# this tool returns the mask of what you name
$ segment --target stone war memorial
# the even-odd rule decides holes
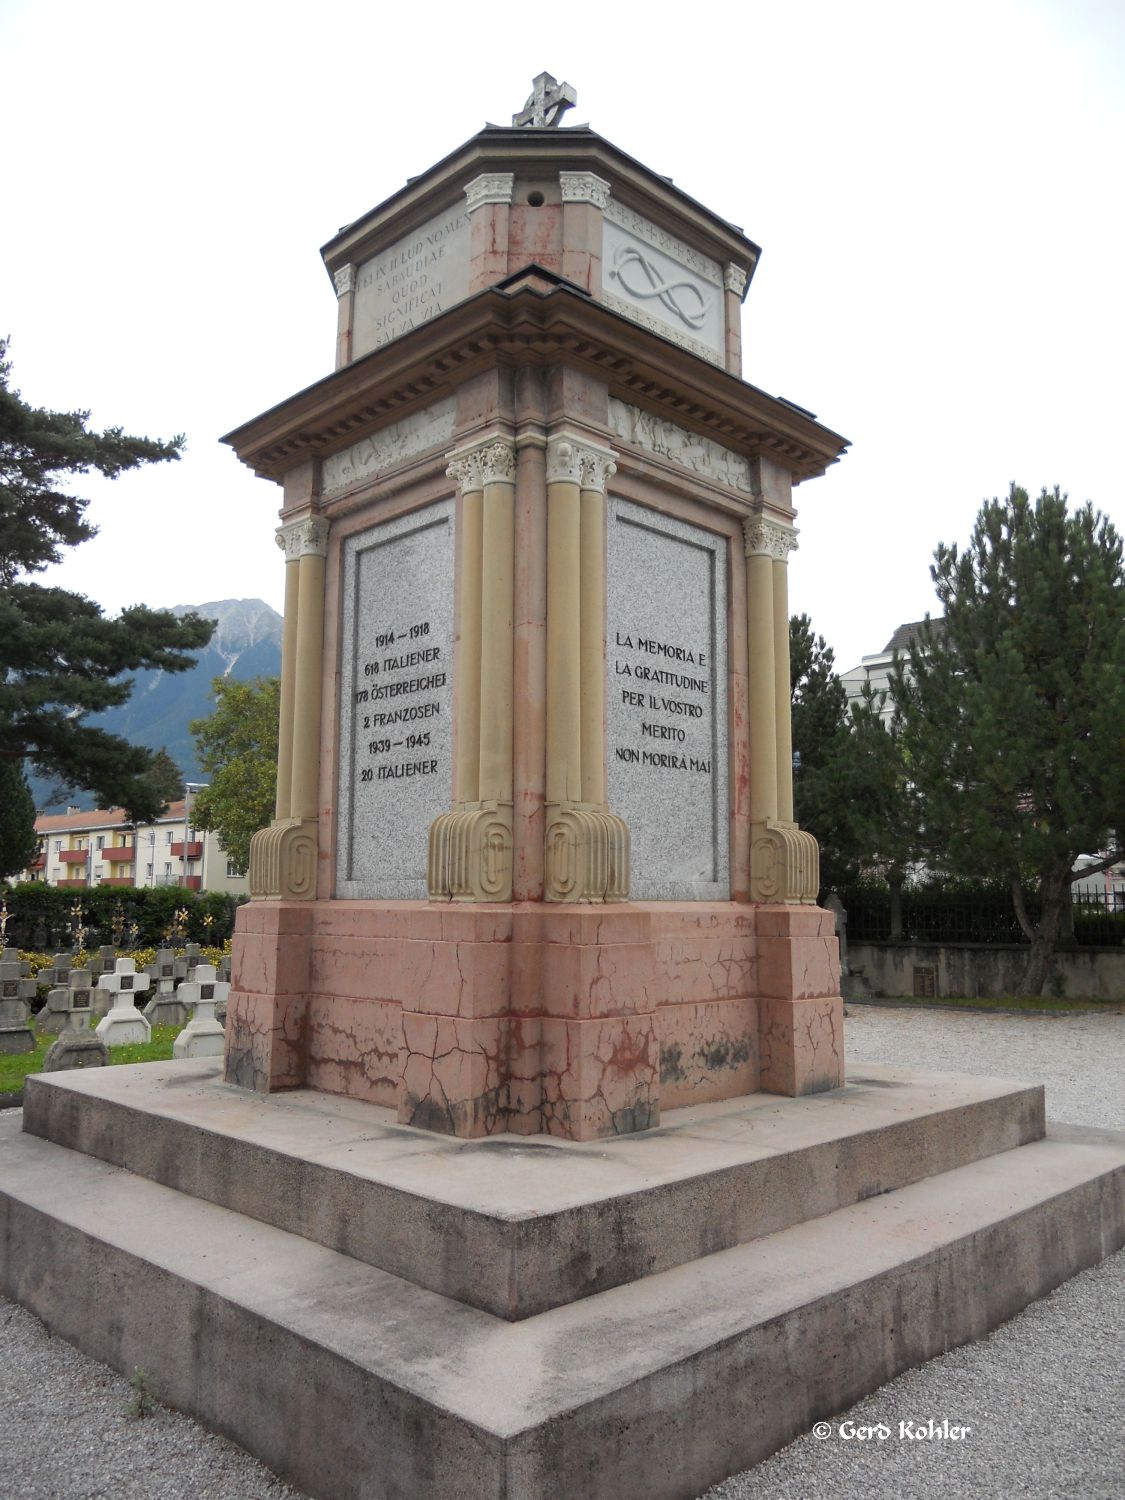
[[[562,123],[575,91],[543,73],[510,127],[489,126],[327,242],[322,253],[336,297],[335,370],[227,436],[242,462],[280,487],[285,616],[276,816],[252,844],[251,902],[239,913],[226,1024],[199,1019],[218,1055],[31,1077],[22,1118],[0,1120],[0,1287],[81,1348],[127,1372],[140,1365],[160,1398],[235,1439],[316,1500],[691,1500],[914,1364],[981,1335],[1125,1241],[1125,1138],[1046,1124],[1041,1086],[875,1067],[847,1076],[834,915],[818,907],[817,833],[793,822],[787,575],[797,536],[794,493],[841,458],[847,443],[807,411],[745,380],[740,312],[760,251],[739,229],[586,127]]]

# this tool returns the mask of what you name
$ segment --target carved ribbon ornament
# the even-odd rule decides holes
[[[670,311],[689,327],[698,329],[703,326],[710,308],[710,302],[693,282],[686,280],[671,282],[663,280],[659,269],[637,249],[631,246],[623,245],[617,250],[610,275],[617,278],[629,295],[642,300],[656,298]],[[699,303],[698,311],[693,312],[681,304],[681,297],[684,292],[690,293]],[[645,279],[637,285],[639,273]]]

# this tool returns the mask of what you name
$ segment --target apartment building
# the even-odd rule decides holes
[[[46,881],[51,886],[76,889],[99,885],[149,887],[171,885],[189,889],[249,894],[248,878],[234,870],[215,833],[192,828],[190,797],[171,803],[163,815],[150,824],[131,825],[122,808],[84,812],[69,808],[65,814],[39,815],[35,825],[39,843],[37,858],[17,879]]]

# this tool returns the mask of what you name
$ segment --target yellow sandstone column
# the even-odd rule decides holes
[[[769,902],[815,902],[819,884],[819,851],[814,837],[800,830],[793,819],[787,571],[787,554],[796,545],[794,529],[784,521],[769,518],[760,513],[744,520],[748,622],[748,679],[750,747],[751,900]]]
[[[453,810],[438,817],[430,828],[427,884],[431,900],[508,901],[512,890],[514,538],[515,446],[511,438],[492,436],[450,455],[447,473],[460,484],[462,495],[459,570],[460,589]]]
[[[288,554],[285,528],[280,528],[276,534],[277,545],[286,553],[279,719],[279,738],[275,808],[275,819],[287,818],[290,814],[293,728],[293,693],[295,677],[299,559]]]
[[[793,822],[793,796],[792,743],[788,594],[787,583],[788,567],[786,559],[775,557],[771,561],[774,621],[773,625],[777,791],[778,816],[781,821]],[[795,536],[790,537],[789,548],[796,548]]]
[[[330,522],[310,513],[280,527],[277,540],[286,555],[286,585],[276,807],[275,821],[252,838],[250,854],[250,886],[253,899],[311,900],[316,896],[317,832],[325,561]]]
[[[606,578],[605,573],[606,482],[616,469],[611,451],[565,433],[551,436],[547,450],[547,733],[545,871],[546,900],[598,902],[628,899],[629,843],[627,825],[610,813],[606,803],[605,681]]]

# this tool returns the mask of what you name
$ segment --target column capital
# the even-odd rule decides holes
[[[471,445],[453,451],[447,455],[446,475],[457,482],[462,494],[481,490],[488,484],[502,483],[514,485],[516,468],[516,445],[511,438],[494,434]]]
[[[487,204],[498,204],[511,205],[514,187],[514,173],[490,173],[478,176],[465,185],[464,190],[467,202],[467,210],[470,214],[476,209]]]
[[[547,482],[569,482],[578,484],[580,488],[604,493],[607,481],[616,470],[616,456],[613,451],[563,432],[550,437],[547,442],[546,475]]]
[[[608,181],[590,172],[571,172],[561,171],[559,176],[562,203],[587,203],[603,210],[607,207],[610,195],[611,185]]]
[[[783,562],[787,562],[789,552],[797,548],[797,530],[792,526],[754,514],[743,519],[745,550],[746,557],[764,555]]]
[[[725,289],[738,295],[740,299],[744,297],[748,280],[746,271],[733,263],[727,263],[724,269],[723,277]]]
[[[279,526],[275,534],[276,545],[285,553],[287,563],[309,555],[326,556],[330,524],[327,519],[315,516],[305,516],[293,521]]]
[[[354,264],[349,263],[339,268],[334,274],[334,282],[336,293],[338,298],[354,291],[355,286],[356,268]]]

